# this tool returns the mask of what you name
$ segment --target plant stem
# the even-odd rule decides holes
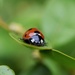
[[[10,30],[7,24],[0,18],[0,26],[4,29],[8,31],[10,31]]]

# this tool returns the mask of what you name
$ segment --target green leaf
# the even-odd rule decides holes
[[[49,54],[44,53],[49,57],[52,58],[57,61],[63,65],[64,65],[71,68],[71,67],[74,68],[75,68],[75,58],[72,57],[58,50],[52,49],[48,47],[39,47],[27,44],[21,40],[20,41],[21,35],[20,34],[12,33],[10,33],[10,36],[19,43],[29,48],[32,48],[34,50],[39,49],[37,50],[45,51],[49,51]],[[67,62],[67,63],[66,64],[66,62]]]
[[[0,75],[15,75],[14,71],[7,66],[3,65],[1,66],[0,67]]]
[[[47,46],[41,47],[36,46],[28,44],[24,42],[22,42],[24,41],[19,38],[22,38],[22,34],[18,34],[11,32],[13,33],[9,33],[9,34],[14,40],[23,45],[27,47],[29,47],[33,49],[44,50],[51,50],[51,48]]]

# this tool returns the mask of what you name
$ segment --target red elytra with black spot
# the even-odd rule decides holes
[[[23,37],[22,37],[24,42],[32,45],[39,46],[45,46],[45,44],[44,35],[36,28],[31,28],[29,29],[24,33]]]

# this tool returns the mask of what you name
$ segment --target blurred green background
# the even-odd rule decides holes
[[[0,18],[3,19],[6,24],[8,24],[8,28],[12,23],[19,24],[26,29],[28,29],[34,27],[38,28],[44,34],[45,38],[49,45],[56,49],[60,50],[61,51],[70,56],[75,57],[75,0],[0,0]],[[33,50],[30,49],[19,44],[15,41],[9,36],[9,32],[3,28],[2,24],[0,24],[1,28],[0,26],[0,65],[7,65],[11,68],[13,69],[16,74],[17,75],[52,75],[50,69],[55,69],[55,71],[59,67],[60,67],[62,72],[61,73],[60,75],[75,75],[75,68],[73,69],[68,69],[68,67],[63,67],[60,63],[55,61],[56,60],[51,59],[50,61],[52,65],[49,67],[51,67],[49,70],[47,66],[41,63],[36,61],[32,56]],[[55,67],[54,68],[54,64],[58,64],[60,65],[55,65]],[[66,62],[64,63],[68,63],[70,62]],[[47,64],[49,64],[48,66],[51,64],[49,63]],[[58,72],[60,72],[59,70]]]

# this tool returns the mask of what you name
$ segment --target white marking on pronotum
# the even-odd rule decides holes
[[[36,40],[33,39],[30,41],[34,42]]]
[[[43,40],[41,38],[41,43],[43,43]]]
[[[40,35],[41,37],[41,34],[37,34]]]
[[[34,33],[35,36],[37,33]]]

